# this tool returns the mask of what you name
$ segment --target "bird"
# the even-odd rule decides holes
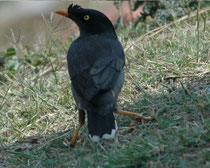
[[[122,45],[121,44],[115,31],[114,27],[111,22],[103,13],[93,9],[87,9],[80,6],[71,4],[67,10],[57,10],[56,13],[71,19],[78,26],[80,34],[79,34],[78,38],[73,41],[69,48],[67,56],[67,64],[71,82],[71,90],[78,110],[79,118],[79,127],[74,131],[72,139],[69,144],[74,147],[76,144],[76,140],[80,130],[84,124],[87,116],[88,130],[90,139],[94,142],[97,142],[101,139],[112,139],[114,138],[118,128],[114,113],[129,116],[138,117],[142,117],[141,115],[129,112],[119,111],[117,105],[118,96],[123,86],[124,80],[124,75],[125,57]]]

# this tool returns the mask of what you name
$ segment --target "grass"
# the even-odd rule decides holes
[[[78,123],[74,100],[71,93],[69,78],[65,64],[66,52],[69,44],[75,37],[67,43],[61,42],[54,33],[49,43],[35,53],[29,49],[21,50],[14,56],[14,60],[18,60],[18,67],[14,74],[7,70],[3,70],[0,75],[5,78],[0,85],[0,167],[105,167],[126,167],[130,168],[141,167],[176,167],[185,168],[210,167],[210,78],[209,49],[210,21],[207,19],[205,31],[201,20],[199,27],[199,54],[197,46],[197,27],[195,17],[169,27],[152,38],[147,37],[137,42],[129,36],[130,27],[118,30],[119,39],[125,47],[131,45],[130,49],[126,51],[126,77],[124,87],[119,97],[119,107],[122,109],[156,117],[153,121],[137,123],[132,129],[127,126],[134,119],[116,115],[119,126],[119,130],[114,140],[92,143],[89,139],[87,133],[87,125],[82,130],[78,138],[84,137],[84,141],[79,142],[77,147],[73,149],[62,144],[64,138],[70,139],[74,129]],[[197,59],[198,53],[200,57]]]

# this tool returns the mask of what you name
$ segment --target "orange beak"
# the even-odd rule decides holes
[[[68,15],[67,11],[59,10],[55,11],[55,13],[56,13],[63,16],[68,17]]]

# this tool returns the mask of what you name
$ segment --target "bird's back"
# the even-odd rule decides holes
[[[72,81],[72,85],[80,96],[90,101],[98,92],[113,89],[118,81],[122,82],[122,75],[123,68],[125,59],[122,47],[119,41],[115,39],[104,38],[98,35],[92,35],[94,36],[89,36],[78,39],[74,41],[70,47],[67,58],[68,62],[68,66],[70,77]],[[84,85],[78,88],[76,87],[81,85]]]

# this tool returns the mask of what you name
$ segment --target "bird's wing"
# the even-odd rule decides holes
[[[96,37],[85,40],[83,39],[82,41],[75,44],[70,49],[68,56],[68,64],[70,76],[72,81],[72,85],[77,93],[82,97],[90,101],[99,91],[112,89],[116,83],[123,68],[125,61],[123,50],[121,45],[118,40],[105,40],[101,38],[96,36]]]
[[[94,82],[95,86],[98,88],[105,90],[113,88],[113,86],[117,80],[122,69],[124,65],[124,59],[123,59],[119,57],[115,57],[113,56],[112,58],[105,60],[101,59],[95,62],[94,66],[91,68],[90,73]],[[123,52],[119,53],[117,54],[119,55],[123,55]]]

